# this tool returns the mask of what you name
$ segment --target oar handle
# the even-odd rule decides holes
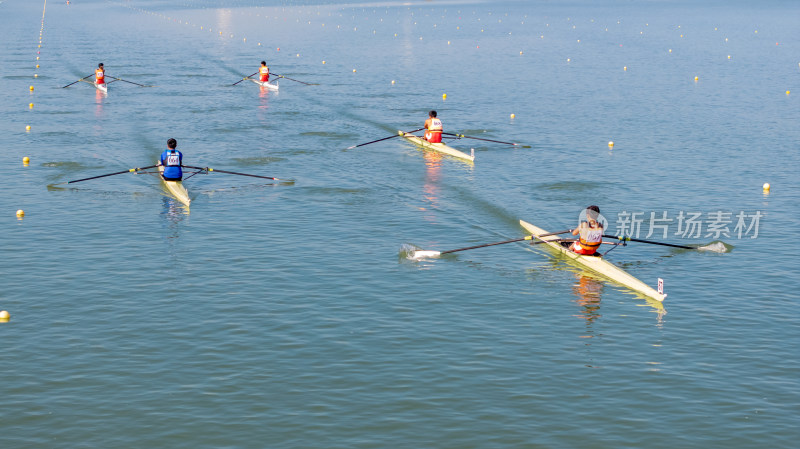
[[[498,242],[486,244],[479,245],[468,247],[445,251],[440,252],[440,254],[444,254],[467,250],[498,245],[510,243],[530,240],[534,240],[536,238],[561,234],[573,231],[571,230],[566,230],[564,231],[554,232],[538,235],[530,235],[520,238],[514,239]]]
[[[114,77],[109,76],[109,78],[112,78],[113,80],[126,82],[132,84],[137,85],[143,87],[148,87],[148,86],[138,83],[132,82],[127,80],[121,79]]]
[[[348,150],[351,149],[367,145],[394,138],[407,134],[419,131],[425,128],[421,128],[416,130],[405,132],[400,130],[397,134],[376,140],[356,145],[347,148]]]
[[[454,136],[458,138],[466,138],[491,142],[496,143],[522,147],[523,148],[530,148],[530,145],[522,145],[517,143],[500,141],[496,140],[467,136],[462,134],[450,133],[443,133],[442,134],[450,135]]]
[[[505,241],[486,244],[479,245],[468,247],[445,251],[440,252],[440,254],[446,254],[451,253],[473,249],[486,247],[504,244],[522,241],[527,240],[532,240],[534,237],[529,235],[522,238],[514,239]]]
[[[249,79],[253,76],[259,73],[260,72],[256,72],[250,75],[249,75],[241,80],[238,81],[232,84],[232,86],[234,86],[240,83],[245,80]]]
[[[639,239],[623,236],[607,235],[603,235],[603,237],[616,239],[620,241],[630,241],[651,244],[663,246],[679,248],[684,249],[695,249],[697,248],[681,245],[679,245],[661,242],[652,241]]]
[[[318,85],[318,83],[309,83],[301,81],[291,78],[275,73],[270,73],[280,78],[282,78],[300,83],[307,85]]]
[[[67,85],[62,87],[63,88],[65,88],[75,84],[86,79],[87,78],[95,74],[90,74],[78,80]]]
[[[75,180],[64,182],[66,183],[55,184],[53,185],[58,185],[74,183],[95,179],[116,175],[140,171],[156,167],[156,164],[151,166],[144,167],[138,168],[133,168],[126,170],[97,176],[91,177]]]
[[[236,175],[243,176],[273,180],[280,181],[289,181],[289,180],[272,177],[235,172],[217,169],[212,168],[208,167],[198,167],[194,166],[182,165],[182,167],[191,168],[193,169],[204,170],[208,172],[217,172]]]

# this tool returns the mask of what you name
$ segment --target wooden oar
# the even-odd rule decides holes
[[[573,231],[569,229],[567,230],[543,234],[537,236],[533,235],[529,235],[522,238],[515,239],[492,243],[456,249],[444,251],[429,251],[423,250],[415,251],[411,258],[415,259],[429,257],[437,257],[443,254],[451,253],[473,249],[510,243],[531,240],[540,237],[556,235]],[[533,242],[532,244],[544,243],[546,241],[541,241],[539,242]]]
[[[684,249],[696,249],[698,248],[686,246],[667,243],[645,240],[628,237],[611,235],[603,235],[603,237],[616,239],[620,241],[630,241],[651,244]]]
[[[66,88],[79,82],[85,80],[85,79],[90,77],[94,75],[94,73],[91,74],[86,76],[74,82],[62,87],[62,88]]]
[[[249,75],[241,80],[237,81],[237,82],[232,84],[232,86],[234,86],[240,83],[245,80],[249,79],[253,76],[259,73],[260,72],[256,72],[250,75]]]
[[[53,184],[53,186],[74,183],[95,179],[116,175],[127,173],[140,171],[156,167],[156,164],[151,166],[144,167],[138,168],[132,168],[127,170],[91,177],[75,180],[65,182],[56,184]]]
[[[234,172],[206,167],[198,167],[194,166],[182,165],[182,167],[194,169],[203,170],[209,172],[217,172],[236,175],[252,177],[272,180],[281,181],[289,181],[293,182],[293,180],[287,179],[281,179],[277,178],[258,175],[248,174],[244,173]]]
[[[151,85],[145,85],[118,78],[109,76],[109,78],[112,78],[113,80],[126,82],[132,84],[137,85],[143,87],[155,87]]]
[[[282,78],[300,83],[307,85],[320,85],[317,83],[309,83],[301,81],[291,78],[275,73],[271,73],[271,75],[274,75],[280,78]]]
[[[347,148],[347,150],[363,146],[382,141],[401,136],[400,134],[394,134],[394,135],[376,140],[356,145]],[[405,132],[406,133],[413,133],[421,130],[425,128],[421,128],[416,130]]]
[[[467,136],[462,134],[448,133],[443,133],[441,134],[454,136],[457,138],[466,138],[491,142],[515,146],[518,146],[522,148],[531,148],[531,145],[524,145],[517,143],[509,142],[505,142],[496,140]]]

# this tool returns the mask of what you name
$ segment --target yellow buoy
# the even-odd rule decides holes
[[[24,210],[21,209],[16,211],[16,216],[19,217],[24,217],[25,213]]]
[[[696,76],[694,78],[695,81],[698,81],[700,79],[698,78],[700,77]]]
[[[627,66],[624,66],[623,69],[625,71],[627,71]]]
[[[34,87],[32,84],[29,88],[30,91],[34,91]]]
[[[520,51],[519,54],[522,55],[523,55],[523,51]]]
[[[37,63],[36,68],[40,68],[39,63],[38,65]]]
[[[444,100],[447,98],[447,94],[446,93],[442,94],[443,101]]]
[[[786,92],[786,95],[789,95],[790,93],[790,92],[788,89]]]
[[[32,108],[34,107],[34,103],[29,103],[29,108],[33,109]]]
[[[10,315],[8,311],[3,310],[1,311],[0,312],[0,322],[8,322],[10,317]]]
[[[352,70],[354,74],[355,73],[358,71],[355,69]]]
[[[325,62],[323,59],[322,64],[326,64],[326,60]]]
[[[38,78],[38,74],[34,74],[34,78]]]
[[[764,183],[763,186],[762,185],[764,191],[769,191],[771,186],[770,185],[769,183]]]
[[[609,140],[608,145],[611,149],[614,145],[614,142],[613,141],[610,141]]]
[[[393,86],[395,84],[395,80],[392,80],[391,83]]]
[[[31,126],[30,125],[26,125],[26,131],[30,131],[31,130]]]
[[[511,113],[513,114],[510,114],[510,118],[513,119],[515,118],[515,114]]]
[[[728,55],[727,58],[728,59],[730,60],[731,59],[731,55]]]
[[[24,157],[23,158],[23,164],[29,164],[30,160],[30,158],[26,156]]]

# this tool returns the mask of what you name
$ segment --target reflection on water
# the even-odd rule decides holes
[[[423,199],[431,206],[427,209],[437,208],[438,204],[440,187],[439,182],[441,178],[441,172],[443,155],[439,153],[424,151],[423,155],[425,162],[425,181],[423,187]],[[435,214],[431,213],[425,215],[426,221],[435,222]]]
[[[567,260],[560,257],[549,258],[547,264],[554,271],[568,270],[574,275],[577,281],[572,287],[572,292],[577,298],[573,301],[581,307],[581,312],[578,316],[585,319],[587,323],[591,323],[601,317],[600,310],[600,303],[606,286],[615,287],[619,285],[592,272],[567,264]],[[657,315],[657,323],[659,327],[663,325],[663,318],[667,313],[663,303],[632,291],[622,285],[617,289],[642,299],[645,302],[636,306],[643,306],[652,307]]]
[[[270,89],[262,85],[259,85],[259,90],[260,88],[259,94],[260,102],[259,109],[262,110],[266,110],[268,105],[267,101],[269,93],[271,92]],[[276,94],[277,96],[277,91]]]
[[[176,231],[167,235],[167,238],[176,238],[179,236],[177,232],[179,224],[189,216],[190,211],[189,207],[173,198],[164,196],[162,199],[162,203],[164,207],[162,213],[166,218],[170,229]]]
[[[580,273],[573,273],[578,281],[573,285],[572,290],[576,297],[575,302],[581,307],[580,314],[575,316],[583,318],[590,324],[597,319],[601,317],[600,310],[600,305],[604,284],[598,280]]]
[[[103,107],[104,99],[106,98],[107,94],[95,88],[95,101],[96,105],[95,112],[95,116],[100,119],[103,115]]]

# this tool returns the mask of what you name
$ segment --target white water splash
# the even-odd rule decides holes
[[[429,258],[434,258],[440,255],[440,251],[431,251],[423,250],[415,245],[409,244],[402,244],[399,253],[399,257],[411,260],[419,260]]]
[[[697,247],[697,250],[702,251],[707,251],[721,253],[725,253],[729,252],[732,248],[727,245],[723,242],[719,241],[715,241],[707,245]]]

